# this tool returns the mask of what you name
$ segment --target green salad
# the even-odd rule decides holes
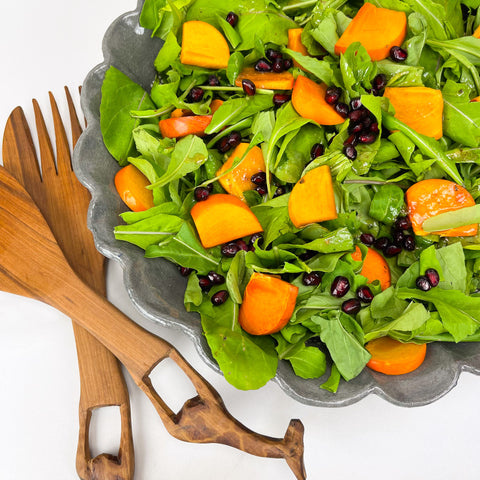
[[[165,41],[154,62],[156,77],[148,91],[111,65],[102,84],[101,127],[104,143],[121,168],[114,179],[118,192],[130,209],[121,215],[114,237],[140,247],[148,259],[163,257],[175,263],[186,278],[185,310],[199,313],[205,338],[227,381],[239,389],[258,389],[275,376],[280,359],[288,362],[298,377],[318,380],[319,387],[335,393],[342,381],[351,381],[367,367],[388,374],[407,373],[421,364],[428,342],[480,342],[480,208],[475,204],[480,195],[480,0],[376,0],[372,2],[333,0],[145,0],[139,24]],[[407,346],[415,352],[410,359],[394,351]]]

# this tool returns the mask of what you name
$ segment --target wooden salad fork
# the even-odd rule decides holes
[[[71,267],[83,281],[99,294],[106,298],[105,259],[96,249],[91,232],[87,228],[86,219],[90,196],[89,192],[77,179],[72,168],[70,147],[54,96],[49,92],[56,142],[56,155],[54,154],[43,116],[37,101],[33,100],[35,119],[40,149],[41,169],[38,162],[30,130],[22,108],[18,107],[11,113],[6,126],[2,153],[4,165],[25,188],[41,211]],[[80,378],[79,433],[76,461],[78,476],[83,480],[107,479],[112,480],[132,480],[134,471],[134,453],[129,395],[119,362],[113,354],[83,328],[73,324],[76,344]],[[120,406],[121,430],[118,455],[102,454],[92,459],[89,441],[89,428],[93,409],[106,406]],[[71,126],[73,147],[81,135],[82,129],[69,90],[65,87]]]
[[[4,168],[0,167],[0,249],[2,261],[0,267],[0,290],[40,300],[63,312],[92,335],[114,354],[127,369],[136,383],[149,398],[170,434],[183,441],[199,443],[219,443],[228,445],[256,456],[285,459],[297,479],[301,480],[306,478],[303,460],[303,424],[298,420],[291,420],[284,438],[274,438],[253,432],[230,415],[217,391],[191,367],[174,347],[164,340],[150,333],[129,319],[95,290],[82,281],[75,273],[65,258],[47,223],[27,192]],[[174,360],[191,381],[198,395],[186,401],[178,413],[173,412],[156,392],[149,377],[153,369],[165,358]],[[4,158],[15,154],[15,148],[20,159],[33,147],[32,143],[18,143],[19,129],[26,127],[26,120],[18,110],[10,117],[5,133],[3,149]],[[112,480],[124,477],[107,476],[113,471],[107,469],[113,459],[107,455],[100,455],[96,463],[92,461],[93,479]],[[24,180],[32,172],[18,165],[11,170],[26,183],[32,180]],[[43,148],[51,151],[47,144]],[[120,463],[123,455],[119,452]],[[54,203],[56,209],[62,207]]]

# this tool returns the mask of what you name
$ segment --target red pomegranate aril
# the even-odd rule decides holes
[[[405,241],[406,236],[403,231],[404,230],[394,230],[392,233],[393,242],[398,245],[403,245]]]
[[[376,139],[377,137],[378,136],[370,132],[366,133],[361,133],[358,137],[359,142],[365,144],[369,144],[373,143]]]
[[[233,27],[235,27],[238,22],[239,17],[238,16],[237,14],[232,11],[231,11],[227,14],[226,19],[226,21]]]
[[[350,104],[350,109],[354,111],[360,109],[362,106],[361,98],[360,97],[356,97],[356,98],[351,99]]]
[[[283,59],[283,56],[281,52],[277,50],[270,48],[265,51],[265,55],[268,60],[272,62],[275,60],[279,59]]]
[[[430,268],[425,271],[425,276],[428,280],[431,286],[434,287],[438,286],[439,282],[440,282],[440,278],[439,274],[437,270],[433,268]]]
[[[344,141],[343,145],[346,147],[347,146],[353,146],[353,147],[358,144],[358,139],[356,134],[354,133],[353,133]]]
[[[427,291],[431,289],[433,287],[432,286],[426,276],[419,276],[416,280],[416,287],[421,290],[423,291]]]
[[[256,87],[254,83],[251,80],[247,79],[243,79],[242,82],[242,88],[246,95],[251,96],[255,95],[256,91]]]
[[[349,124],[348,131],[350,133],[357,134],[361,132],[363,129],[363,123],[361,122],[356,123],[352,122]]]
[[[205,187],[196,187],[194,191],[194,197],[196,201],[203,201],[207,200],[210,194],[209,188]]]
[[[207,275],[208,279],[212,282],[213,285],[221,285],[221,284],[225,283],[225,277],[222,275],[214,271],[210,271]]]
[[[209,76],[208,81],[208,85],[211,86],[218,86],[220,85],[220,81],[216,75],[213,74]]]
[[[404,217],[398,217],[395,221],[395,228],[401,230],[409,230],[412,226],[410,219],[406,216],[402,216]]]
[[[351,122],[359,122],[363,119],[365,115],[364,111],[360,109],[355,109],[357,110],[351,110],[348,115],[348,119],[349,118]]]
[[[407,235],[404,240],[403,247],[406,251],[414,251],[416,247],[416,245],[414,237],[411,235]]]
[[[292,68],[293,66],[293,61],[290,59],[285,59],[284,58],[283,63],[284,70],[288,70]]]
[[[321,282],[322,276],[321,272],[313,271],[312,272],[303,274],[302,281],[303,285],[308,286],[318,286]]]
[[[222,138],[216,143],[216,146],[217,150],[221,153],[225,153],[231,149],[232,148],[229,142],[228,136],[226,136]]]
[[[306,261],[314,257],[318,252],[312,250],[308,250],[303,253],[299,255],[299,257],[302,261]]]
[[[273,72],[278,73],[282,73],[284,70],[284,63],[282,58],[277,58],[279,59],[275,59],[272,64],[272,68]]]
[[[384,255],[389,258],[396,256],[401,253],[402,249],[402,247],[393,243],[389,245],[383,250]]]
[[[227,290],[221,290],[212,295],[211,300],[213,306],[219,306],[225,303],[228,299],[229,295]]]
[[[287,192],[286,191],[284,186],[278,186],[275,191],[273,197],[275,198],[279,196],[283,195]]]
[[[370,131],[370,127],[373,122],[372,118],[369,116],[367,116],[367,117],[363,119],[362,124],[363,128],[366,132]]]
[[[328,87],[325,94],[325,100],[328,104],[333,105],[337,103],[342,93],[342,91],[339,87],[331,86],[333,87]]]
[[[354,298],[352,299],[346,300],[346,301],[342,303],[342,307],[341,307],[343,312],[350,315],[354,315],[359,312],[361,308],[361,303],[359,299]]]
[[[337,276],[333,281],[330,290],[331,295],[335,297],[342,297],[347,294],[350,289],[350,284],[348,278],[344,276]]]
[[[260,185],[257,185],[255,188],[256,191],[262,196],[266,195],[268,192],[267,186],[264,184]]]
[[[373,121],[370,126],[369,129],[370,132],[376,135],[378,135],[379,131],[379,125],[377,121]]]
[[[395,46],[390,49],[390,59],[396,62],[402,62],[406,60],[408,56],[408,55],[407,51],[398,46]]]
[[[238,239],[240,240],[236,240],[235,244],[239,247],[239,251],[240,250],[248,251],[248,246],[246,242],[242,239]]]
[[[198,87],[193,87],[190,91],[187,96],[187,102],[192,103],[196,103],[200,102],[203,98],[204,94],[204,90],[202,88]]]
[[[255,243],[258,239],[258,245],[261,245],[263,242],[263,235],[260,233],[256,233],[252,235],[249,240],[249,246],[254,246]]]
[[[375,248],[379,250],[383,250],[389,246],[391,242],[390,241],[387,237],[381,237],[377,239],[376,239],[373,245],[374,245]]]
[[[226,136],[228,144],[229,144],[231,148],[233,148],[237,146],[241,143],[242,138],[239,132],[235,131],[232,131]]]
[[[387,79],[385,74],[379,74],[374,77],[372,84],[372,87],[377,90],[382,90],[386,87],[387,81]]]
[[[347,104],[340,102],[338,103],[336,103],[334,107],[335,111],[344,118],[347,118],[349,113],[349,108]]]
[[[360,236],[360,240],[363,244],[367,246],[371,246],[374,244],[375,240],[375,236],[369,233],[362,233]]]
[[[286,94],[280,94],[278,93],[273,95],[273,103],[276,108],[277,108],[283,105],[289,101],[290,101],[291,97],[290,95]]]
[[[260,72],[269,72],[272,70],[272,66],[267,60],[262,58],[263,59],[258,60],[254,67],[255,69],[256,70]]]
[[[210,194],[211,193],[212,193],[214,187],[213,183],[210,183],[206,185],[205,188],[207,188]]]
[[[221,247],[221,254],[227,258],[231,258],[235,256],[238,252],[240,249],[236,243],[231,242],[229,243],[223,244]]]
[[[199,275],[198,277],[199,285],[202,290],[202,291],[207,292],[210,290],[213,285],[212,281],[208,278],[208,276],[203,275]]]
[[[356,294],[359,300],[360,300],[365,303],[371,303],[374,297],[374,295],[370,288],[368,286],[364,285],[357,288]]]
[[[315,143],[312,147],[310,153],[310,159],[313,160],[318,157],[323,155],[325,150],[324,146],[323,145],[319,143]]]
[[[179,270],[182,276],[186,277],[190,275],[190,274],[193,270],[192,268],[184,267],[179,267]]]
[[[261,185],[265,184],[266,180],[266,173],[262,171],[256,173],[251,176],[251,182],[255,184],[256,185]]]
[[[353,160],[357,157],[357,151],[354,145],[350,144],[344,147],[343,152],[348,159]]]

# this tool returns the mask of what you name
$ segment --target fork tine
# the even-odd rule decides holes
[[[52,93],[49,91],[49,96],[53,119],[55,135],[57,164],[57,170],[61,175],[64,171],[71,172],[72,170],[70,149],[64,126],[58,108],[56,101]]]
[[[44,118],[36,98],[32,100],[34,109],[35,119],[39,143],[40,149],[41,168],[43,181],[47,181],[57,175],[55,163],[55,159],[49,135],[46,127]]]
[[[69,111],[72,135],[72,142],[74,148],[82,132],[82,128],[78,118],[74,104],[69,90],[67,86],[64,87]],[[81,89],[81,87],[78,88]]]
[[[41,181],[41,174],[31,132],[22,107],[17,107],[12,112],[7,121],[5,129],[3,148],[2,153],[4,165],[12,174],[21,183],[29,190],[34,190],[33,186],[38,185]]]

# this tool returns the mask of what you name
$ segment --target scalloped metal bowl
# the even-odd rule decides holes
[[[140,27],[138,21],[142,4],[140,0],[136,10],[125,14],[116,20],[107,31],[103,41],[104,62],[96,67],[88,74],[82,89],[82,106],[87,119],[88,127],[81,137],[74,152],[74,167],[79,180],[91,191],[92,197],[88,218],[88,224],[93,233],[98,250],[107,257],[119,261],[123,268],[126,288],[133,302],[142,314],[161,325],[178,329],[186,333],[195,344],[201,357],[215,370],[220,371],[211,355],[196,314],[186,312],[183,305],[183,296],[186,280],[179,275],[175,265],[162,259],[145,259],[142,250],[133,245],[114,240],[113,229],[119,222],[118,215],[126,209],[115,190],[113,179],[119,167],[104,146],[99,125],[99,110],[101,95],[101,86],[106,69],[113,65],[147,89],[154,77],[153,62],[162,44],[158,39],[152,39],[149,32]],[[393,404],[412,407],[428,404],[443,396],[454,387],[461,372],[465,370],[480,375],[480,344],[435,344],[429,346],[425,362],[414,372],[401,376],[386,376],[367,369],[353,381],[343,382],[335,395],[318,387],[327,378],[307,380],[296,377],[288,363],[281,362],[275,379],[288,395],[307,405],[336,407],[349,405],[372,393],[377,394]]]

